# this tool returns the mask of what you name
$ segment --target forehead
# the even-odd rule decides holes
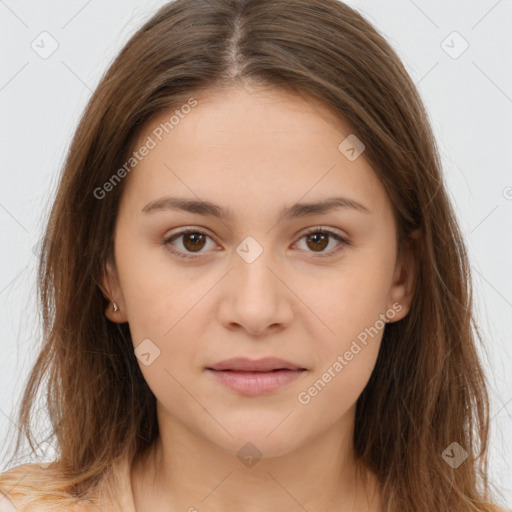
[[[166,194],[179,193],[196,199],[203,198],[220,203],[229,203],[230,210],[246,209],[250,206],[269,206],[279,200],[279,206],[317,198],[342,194],[378,207],[384,207],[387,199],[378,179],[363,154],[351,162],[340,150],[340,144],[353,133],[349,126],[319,101],[282,90],[238,86],[228,89],[215,90],[192,96],[196,102],[193,107],[182,108],[178,107],[159,113],[148,122],[135,145],[139,147],[151,137],[153,147],[130,174],[125,195],[138,202],[154,200]]]

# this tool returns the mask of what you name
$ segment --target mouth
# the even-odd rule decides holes
[[[292,382],[307,372],[306,368],[300,366],[284,360],[275,358],[265,358],[257,360],[252,360],[244,358],[233,358],[216,364],[206,368],[207,372],[211,374],[217,381],[232,390],[245,395],[257,395],[268,394]]]
[[[307,369],[280,358],[266,357],[257,360],[253,360],[246,358],[233,358],[219,362],[206,369],[224,371],[224,370],[233,371],[256,372],[266,372],[286,370],[305,370]]]

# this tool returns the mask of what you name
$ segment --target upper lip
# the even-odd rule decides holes
[[[273,357],[267,357],[255,360],[237,357],[225,360],[208,367],[208,369],[217,370],[249,371],[270,371],[278,369],[299,370],[304,370],[304,368],[285,360]]]

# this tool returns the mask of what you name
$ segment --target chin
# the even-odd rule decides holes
[[[305,439],[297,436],[298,429],[290,424],[285,426],[286,420],[283,422],[284,415],[278,422],[274,421],[262,421],[261,418],[250,423],[250,418],[245,417],[245,423],[241,425],[233,423],[229,424],[224,423],[225,428],[234,436],[220,434],[213,439],[211,437],[211,430],[209,434],[210,441],[215,444],[225,453],[240,458],[242,463],[245,457],[253,457],[257,459],[283,456],[297,449]]]

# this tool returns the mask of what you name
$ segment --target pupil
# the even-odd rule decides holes
[[[187,249],[191,249],[192,250],[197,249],[201,249],[204,245],[204,235],[203,235],[199,233],[193,233],[191,234],[186,234],[184,238],[184,244]],[[203,242],[203,245],[201,245],[201,242]]]
[[[313,240],[314,245],[319,243],[319,238],[321,239],[320,242],[320,247],[317,246],[316,248],[325,249],[328,243],[328,238],[325,234],[321,233],[315,233],[313,234],[308,236],[308,240]]]

